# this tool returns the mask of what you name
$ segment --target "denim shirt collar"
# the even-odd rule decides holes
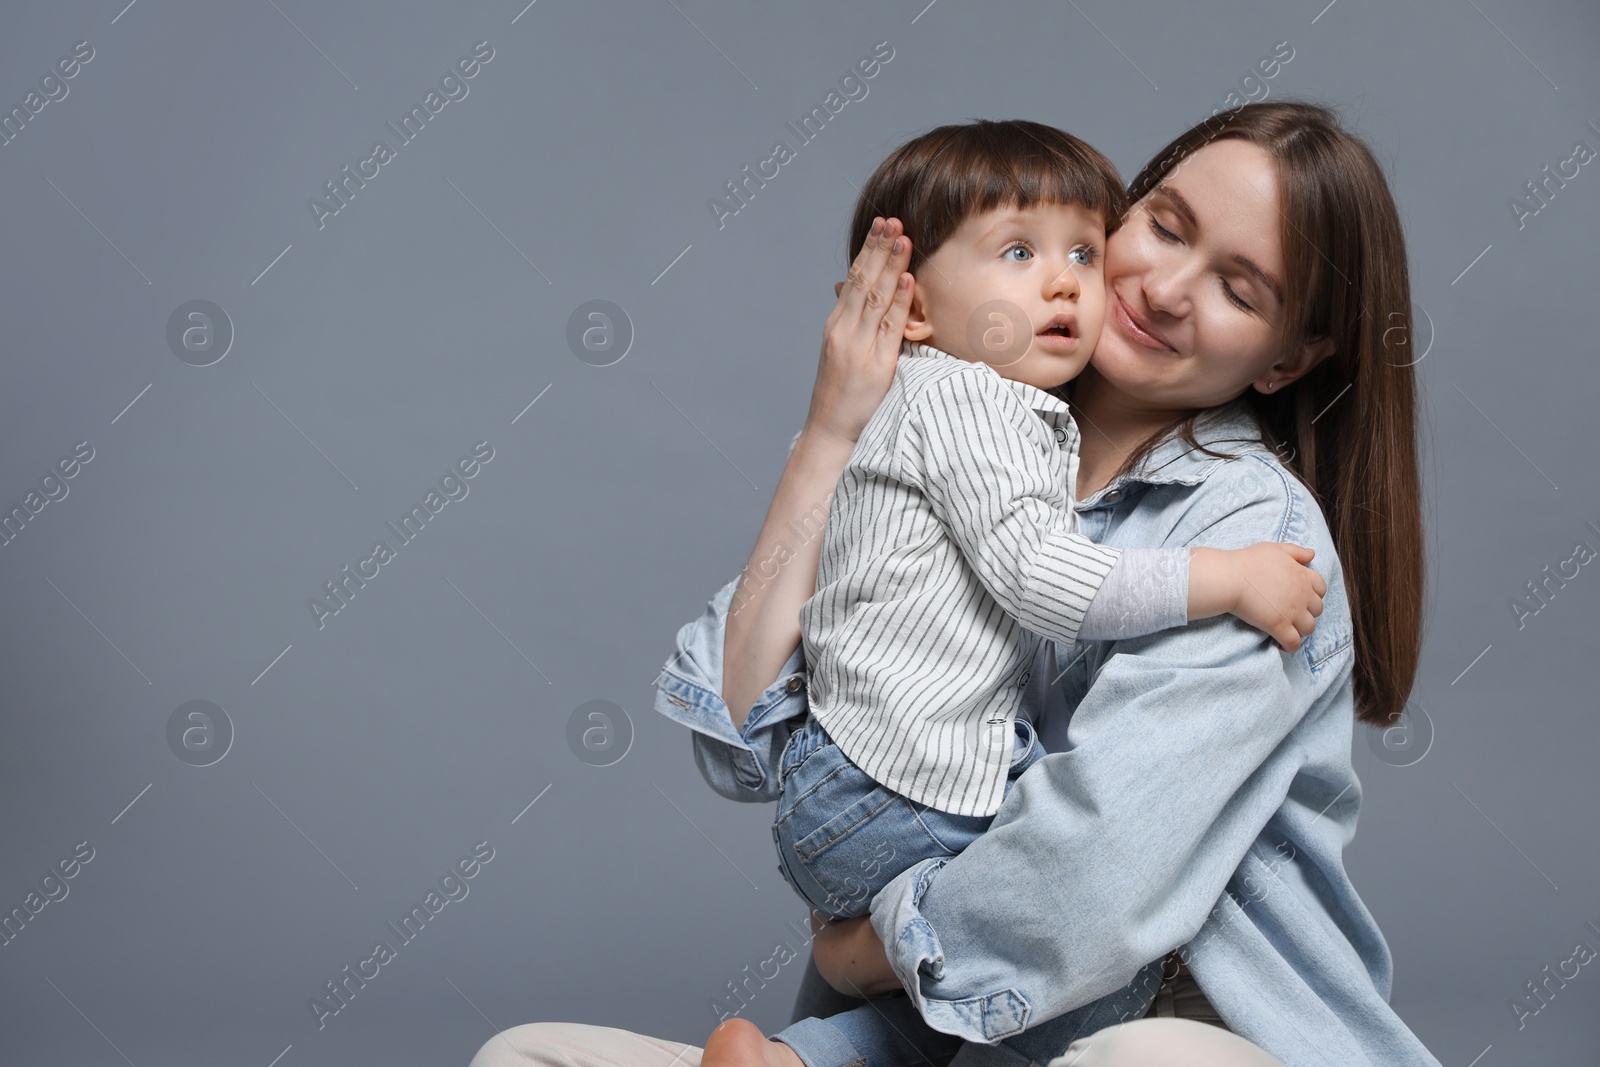
[[[1189,446],[1181,435],[1173,434],[1157,444],[1132,471],[1113,479],[1083,502],[1085,508],[1094,506],[1102,501],[1112,502],[1126,496],[1125,483],[1157,485],[1174,483],[1193,486],[1203,482],[1226,457],[1212,456]],[[1194,422],[1194,437],[1198,445],[1234,456],[1248,453],[1269,451],[1262,440],[1260,429],[1245,400],[1241,398],[1201,412]]]

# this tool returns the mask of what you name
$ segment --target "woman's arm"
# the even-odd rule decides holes
[[[835,286],[839,299],[828,319],[808,417],[787,463],[729,609],[724,648],[722,694],[736,730],[742,726],[753,705],[800,642],[798,611],[814,591],[823,527],[840,476],[860,434],[892,382],[910,300],[909,245],[897,220],[879,220],[858,254],[844,282]],[[798,544],[789,544],[794,528],[815,532]]]
[[[814,590],[823,530],[837,481],[854,447],[850,441],[808,428],[803,429],[787,462],[753,550],[737,584],[727,616],[724,656],[723,696],[735,728],[741,728],[755,701],[800,641],[798,611]],[[802,540],[793,537],[792,530],[805,530],[808,535]]]
[[[1027,1019],[1052,1018],[1126,986],[1141,967],[1192,939],[1286,797],[1305,755],[1285,739],[1306,719],[1339,715],[1344,729],[1350,724],[1348,616],[1330,537],[1312,504],[1275,475],[1252,483],[1259,490],[1219,519],[1207,522],[1226,484],[1207,484],[1169,507],[1180,516],[1162,541],[1230,548],[1265,540],[1293,540],[1313,547],[1331,588],[1330,616],[1298,653],[1288,655],[1237,618],[1225,616],[1113,645],[1072,717],[1072,746],[1049,754],[1019,778],[985,834],[954,858],[924,861],[896,877],[872,901],[871,920],[897,974],[930,1026],[989,1044],[1023,1028]],[[1228,480],[1220,470],[1208,482]]]

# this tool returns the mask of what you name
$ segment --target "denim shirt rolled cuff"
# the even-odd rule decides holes
[[[776,763],[797,716],[807,713],[807,680],[802,646],[797,645],[779,672],[776,680],[761,693],[741,728],[734,729],[731,714],[721,695],[721,650],[728,606],[737,578],[713,596],[702,616],[679,631],[676,653],[656,679],[655,711],[692,730],[697,766],[716,792],[731,799],[750,802],[777,799]]]
[[[1016,988],[1003,988],[976,995],[954,997],[939,987],[945,976],[945,956],[938,937],[919,909],[920,902],[937,871],[949,861],[936,857],[914,865],[887,883],[871,902],[871,920],[895,972],[923,1019],[933,1028],[968,1041],[991,1045],[1026,1029],[1033,1012],[1030,1002]]]

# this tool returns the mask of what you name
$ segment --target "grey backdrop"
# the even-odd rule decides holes
[[[1364,814],[1347,866],[1394,950],[1396,1008],[1448,1066],[1600,1063],[1600,974],[1587,965],[1520,1027],[1510,1002],[1586,944],[1600,949],[1595,620],[1600,584],[1576,543],[1600,549],[1593,411],[1600,385],[1593,320],[1600,165],[1564,162],[1600,145],[1600,8],[1581,0],[1286,3],[746,5],[709,0],[420,2],[73,0],[6,6],[0,18],[0,105],[23,108],[0,148],[0,298],[5,330],[0,506],[14,515],[0,557],[6,624],[0,662],[0,909],[23,908],[0,948],[0,1062],[462,1065],[495,1028],[543,1018],[604,1023],[701,1043],[733,981],[778,970],[733,1007],[770,1030],[788,1022],[800,963],[766,964],[780,941],[802,952],[803,910],[774,869],[766,808],[722,801],[698,777],[685,731],[651,712],[652,683],[680,627],[743,565],[808,395],[856,187],[892,146],[933,125],[977,117],[1024,117],[1064,126],[1103,148],[1128,176],[1168,138],[1239,96],[1310,97],[1338,104],[1385,162],[1408,229],[1425,419],[1429,628],[1408,738],[1357,731]],[[494,852],[408,944],[388,930],[481,840]],[[882,41],[893,54],[806,145],[788,130]],[[408,144],[388,130],[482,40],[493,51]],[[722,225],[707,202],[783,138],[796,155]],[[397,553],[322,626],[307,603],[382,539]],[[383,938],[396,954],[322,1026],[309,1002]],[[481,441],[494,457],[431,501],[438,513],[409,545],[387,531]],[[308,203],[384,138],[395,153],[336,213],[319,219]],[[617,305],[589,339],[569,345],[569,319],[592,299]],[[1248,75],[1282,41],[1294,54],[1269,82]],[[93,57],[40,85],[81,40]]]

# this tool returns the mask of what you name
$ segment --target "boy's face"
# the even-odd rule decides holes
[[[1106,237],[1103,215],[1076,205],[1038,204],[1026,209],[1002,207],[968,217],[917,270],[905,337],[926,343],[968,361],[987,363],[1004,377],[1047,390],[1074,378],[1086,365],[1098,339],[1104,315],[1105,295],[1102,261]]]

